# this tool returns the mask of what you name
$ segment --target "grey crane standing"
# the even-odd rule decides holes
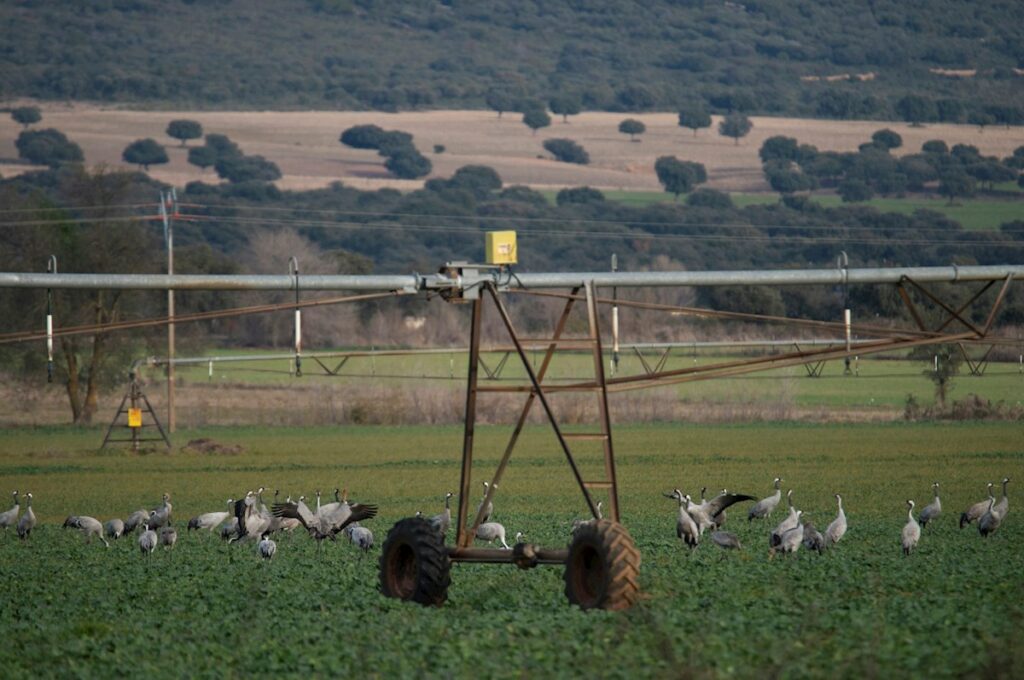
[[[796,521],[796,525],[786,531],[781,536],[779,543],[770,547],[769,554],[770,558],[774,557],[776,552],[791,553],[796,553],[802,544],[804,532],[804,527],[801,521],[802,511],[795,511]]]
[[[490,544],[497,540],[501,543],[502,547],[507,550],[512,549],[506,542],[506,532],[504,526],[496,522],[487,522],[481,524],[478,528],[476,534],[477,539],[485,541]]]
[[[94,518],[87,516],[70,516],[64,521],[63,528],[77,528],[85,538],[87,543],[91,542],[93,536],[98,536],[105,546],[109,549],[110,545],[103,535],[103,524]]]
[[[941,513],[942,509],[941,501],[939,495],[939,482],[933,482],[934,501],[923,508],[919,515],[920,524],[923,530],[928,523],[938,518]]]
[[[845,534],[847,530],[847,519],[843,508],[841,494],[835,494],[838,506],[837,516],[829,525],[826,529],[824,536],[827,548],[833,546],[839,542]]]
[[[666,497],[678,501],[678,511],[676,527],[677,538],[681,539],[688,546],[692,549],[696,548],[699,544],[700,534],[699,528],[686,508],[690,501],[689,495],[683,495],[680,489],[676,488],[671,494],[662,494]]]
[[[141,509],[130,514],[125,521],[124,533],[127,534],[132,533],[136,528],[141,526],[148,521],[151,512]]]
[[[913,509],[915,505],[914,500],[907,500],[908,512],[908,521],[903,528],[901,536],[902,540],[902,549],[904,555],[909,555],[917,545],[921,534],[921,528],[913,516]]]
[[[781,500],[781,478],[775,478],[773,483],[776,490],[774,494],[759,501],[751,508],[748,514],[748,522],[754,519],[764,519],[771,515]]]
[[[309,509],[301,497],[297,503],[275,504],[272,509],[275,517],[288,517],[298,519],[317,542],[318,552],[321,548],[323,539],[333,538],[351,523],[373,518],[377,513],[377,506],[372,504],[350,504],[346,501],[342,502],[335,512],[322,516],[318,516]]]
[[[787,500],[789,508],[789,513],[785,519],[771,532],[769,539],[769,546],[774,547],[779,545],[784,534],[798,525],[799,521],[799,514],[793,505],[792,498],[793,490],[787,491]]]
[[[429,519],[430,522],[442,537],[446,536],[451,522],[451,517],[450,500],[454,493],[450,491],[445,495],[445,510],[441,513]]]
[[[0,529],[1,527],[4,531],[5,536],[7,528],[11,526],[16,526],[20,509],[20,504],[18,499],[19,493],[16,489],[13,493],[14,504],[12,508],[0,514]]]
[[[24,540],[30,537],[31,533],[37,522],[36,517],[32,508],[32,500],[33,496],[31,492],[27,492],[25,496],[27,507],[25,512],[22,516],[18,523],[17,528],[18,535],[20,539]]]
[[[120,518],[115,518],[107,521],[103,526],[107,536],[115,540],[117,540],[123,536],[125,532],[125,524]]]
[[[160,545],[164,546],[165,549],[173,549],[177,539],[177,530],[172,526],[165,526],[167,527],[162,527],[159,533],[159,539]]]
[[[988,499],[974,504],[961,514],[960,521],[960,528],[972,523],[982,517],[989,507],[989,499],[994,499],[992,492],[993,483],[989,482],[987,485]]]
[[[149,525],[148,520],[141,525],[144,529],[140,535],[138,541],[141,553],[145,556],[150,555],[154,551],[158,541],[157,535]]]
[[[275,554],[277,549],[276,542],[269,538],[271,532],[264,532],[258,545],[258,552],[261,557],[266,560],[271,560]]]
[[[231,513],[230,511],[217,511],[202,514],[189,520],[187,527],[187,531],[204,529],[212,530],[227,520]],[[234,505],[234,499],[227,499],[226,503],[229,507]]]
[[[170,502],[170,494],[164,493],[162,497],[163,501],[161,505],[149,513],[148,522],[151,529],[155,529],[167,525],[171,524],[171,514],[173,506]]]
[[[1010,481],[1011,480],[1007,477],[1002,480],[1002,497],[995,507],[995,509],[998,513],[1001,519],[1007,515],[1009,507],[1009,502],[1007,492],[1007,486]]]
[[[809,550],[813,550],[821,554],[825,547],[825,538],[810,521],[804,524],[802,542],[803,546]]]
[[[989,507],[985,514],[983,514],[979,521],[979,531],[982,537],[987,537],[998,529],[1002,520],[1002,516],[999,512],[996,506],[995,499],[991,498],[989,502]]]
[[[357,521],[346,527],[345,531],[351,543],[361,550],[363,555],[367,554],[374,544],[374,537],[372,531],[366,527],[362,527]]]

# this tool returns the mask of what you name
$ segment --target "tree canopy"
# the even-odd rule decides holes
[[[753,126],[748,117],[742,114],[736,113],[727,116],[719,123],[719,132],[721,135],[733,138],[736,145],[739,143],[739,139],[747,135]]]
[[[535,135],[537,130],[551,125],[551,119],[547,112],[541,108],[536,107],[532,107],[523,113],[523,123],[532,130]]]
[[[11,116],[13,120],[27,129],[29,125],[35,124],[42,120],[41,110],[35,106],[24,106],[11,109]]]
[[[696,185],[707,181],[707,175],[704,166],[698,163],[683,161],[673,156],[663,156],[656,159],[655,170],[659,181],[667,192],[674,194],[677,199],[680,194],[687,193]]]
[[[555,159],[562,162],[580,164],[588,164],[590,160],[589,155],[582,146],[570,139],[558,138],[545,140],[543,144],[544,148],[555,157]]]
[[[55,167],[65,163],[83,162],[84,156],[81,148],[56,129],[49,128],[41,130],[27,130],[20,133],[15,143],[20,158],[36,164]]]
[[[638,141],[634,138],[638,135],[642,134],[646,131],[646,127],[644,123],[635,119],[630,118],[621,121],[618,127],[618,132],[630,135],[630,141]]]
[[[147,138],[134,141],[123,150],[122,157],[125,162],[138,165],[148,172],[150,165],[165,164],[169,162],[169,158],[163,146],[151,138]]]

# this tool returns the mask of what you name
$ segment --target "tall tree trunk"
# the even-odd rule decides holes
[[[92,353],[89,364],[86,393],[80,419],[83,424],[90,424],[98,408],[98,377],[102,362],[105,357],[106,335],[102,334],[96,334],[93,339]]]

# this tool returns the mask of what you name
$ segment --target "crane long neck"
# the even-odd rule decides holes
[[[914,522],[915,520],[912,513],[913,511],[913,507],[909,507],[908,510],[908,518],[910,522]]]
[[[1002,496],[1005,500],[1007,497],[1007,485],[1009,480],[1005,479],[1002,483]]]

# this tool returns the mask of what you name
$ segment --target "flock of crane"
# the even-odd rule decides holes
[[[290,532],[301,526],[317,542],[318,554],[325,539],[336,540],[341,533],[365,554],[374,546],[374,534],[359,522],[376,517],[377,505],[348,502],[347,492],[334,491],[335,502],[323,503],[317,490],[315,511],[305,504],[305,496],[277,503],[278,491],[269,509],[263,500],[263,486],[237,500],[228,498],[226,510],[205,513],[189,519],[187,530],[218,530],[227,541],[255,541],[257,554],[269,561],[278,549],[271,536],[280,531]],[[172,550],[179,536],[172,522],[172,506],[169,495],[164,493],[161,505],[150,510],[138,509],[123,520],[114,518],[104,523],[90,516],[70,515],[62,526],[79,530],[88,543],[95,537],[110,548],[108,538],[116,540],[141,528],[138,543],[141,553],[150,556],[159,545]],[[719,495],[706,500],[704,488],[699,503],[678,489],[663,495],[679,503],[675,534],[689,549],[697,548],[706,531],[713,543],[725,549],[741,549],[737,534],[722,530],[728,507],[756,498],[723,490]],[[793,504],[793,489],[786,494],[790,513],[769,534],[769,555],[797,552],[802,547],[820,553],[841,541],[848,527],[841,495],[834,494],[838,505],[836,518],[820,533]],[[1007,488],[1009,478],[1002,479],[1002,498],[998,501],[992,492],[994,483],[987,483],[988,498],[968,507],[960,516],[960,529],[976,521],[981,536],[987,537],[997,530],[1009,511]],[[920,541],[923,528],[937,519],[942,512],[938,481],[933,484],[934,500],[914,518],[914,500],[907,500],[908,520],[901,533],[902,554],[909,555]],[[15,526],[20,539],[28,539],[37,523],[32,506],[33,494],[25,493],[26,509],[22,514],[18,491],[13,491],[14,507],[0,514],[0,530]],[[491,520],[494,502],[481,500],[476,512],[483,518],[476,531],[476,538],[489,544],[497,543],[510,550],[504,525]],[[775,493],[756,502],[747,513],[748,521],[768,519],[782,501],[781,478],[774,478]],[[443,512],[426,519],[444,540],[450,528],[452,491],[445,495]],[[573,521],[572,532],[595,520]],[[520,542],[525,534],[518,532],[514,542]],[[484,481],[484,500],[489,488]]]

